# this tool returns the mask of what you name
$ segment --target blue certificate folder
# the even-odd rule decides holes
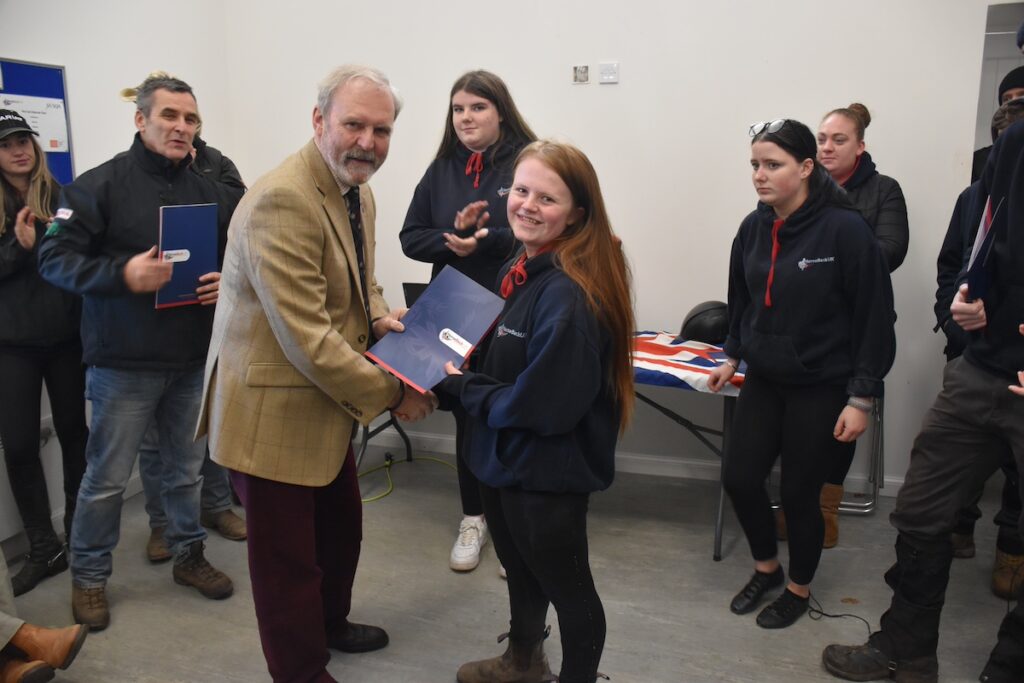
[[[503,309],[504,300],[450,266],[446,266],[430,284],[402,319],[405,329],[402,333],[391,332],[365,352],[368,357],[413,388],[422,393],[432,388],[446,376],[444,368],[446,361],[452,361],[458,368],[486,335]]]
[[[200,276],[217,270],[217,235],[218,205],[208,204],[160,206],[159,258],[173,263],[172,279],[156,293],[155,307],[159,309],[200,303],[196,294]]]

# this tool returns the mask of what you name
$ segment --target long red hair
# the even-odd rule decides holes
[[[580,288],[585,295],[589,309],[608,331],[612,342],[612,356],[607,370],[610,387],[620,407],[620,431],[625,429],[631,420],[634,404],[634,373],[632,364],[635,327],[631,289],[631,272],[623,251],[622,242],[614,233],[606,211],[596,171],[585,154],[572,145],[548,140],[539,140],[525,147],[517,157],[516,166],[530,158],[535,158],[556,173],[570,190],[575,208],[583,208],[583,215],[555,240],[554,249],[557,264]]]

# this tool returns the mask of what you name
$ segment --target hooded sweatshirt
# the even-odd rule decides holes
[[[556,266],[552,253],[543,253],[525,261],[526,280],[512,290],[488,340],[480,371],[446,377],[437,388],[458,399],[472,419],[468,446],[463,453],[468,465],[480,481],[494,488],[516,486],[532,491],[585,493],[606,489],[614,478],[614,456],[621,412],[611,392],[608,375],[612,345],[609,335],[590,310],[578,285]]]
[[[849,396],[883,396],[883,379],[893,363],[895,349],[893,298],[888,271],[872,231],[856,211],[829,204],[823,192],[812,193],[806,202],[785,221],[779,221],[772,208],[762,203],[744,219],[733,242],[729,280],[730,331],[724,349],[730,357],[746,360],[749,372],[777,382],[796,385],[845,384]]]
[[[514,250],[515,240],[507,220],[507,198],[513,175],[513,163],[518,153],[526,143],[517,141],[499,141],[496,147],[477,156],[459,142],[452,157],[437,157],[430,165],[414,192],[400,236],[403,251],[409,258],[433,264],[431,280],[448,264],[490,290],[494,288],[498,271]],[[455,214],[470,203],[479,200],[487,200],[490,217],[487,223],[488,233],[473,253],[466,257],[459,257],[446,246],[443,234],[454,232]]]
[[[989,259],[990,285],[984,300],[987,323],[981,330],[971,332],[964,355],[969,362],[1015,383],[1017,370],[1024,369],[1024,337],[1019,334],[1018,325],[1024,322],[1024,122],[1018,122],[1009,127],[996,141],[982,177],[980,195],[989,197],[994,213],[991,229],[994,233]],[[966,273],[962,273],[959,282],[966,281]]]

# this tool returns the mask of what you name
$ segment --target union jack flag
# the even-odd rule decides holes
[[[726,356],[721,347],[696,341],[676,340],[676,336],[665,332],[640,331],[636,333],[634,346],[635,354],[633,362],[636,383],[650,385],[674,387],[693,391],[708,392],[708,376],[713,368],[724,363]],[[737,396],[744,379],[745,365],[741,363],[740,369],[719,393],[731,396]]]

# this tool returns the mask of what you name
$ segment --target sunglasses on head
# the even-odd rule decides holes
[[[756,136],[764,132],[767,133],[775,133],[782,129],[788,120],[786,119],[777,119],[769,122],[764,121],[752,124],[749,129],[749,135],[752,137]]]

